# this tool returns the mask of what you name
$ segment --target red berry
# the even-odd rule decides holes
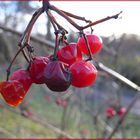
[[[17,106],[22,102],[26,94],[25,90],[24,90],[23,86],[19,81],[15,80],[10,80],[8,81],[4,81],[0,83],[0,92],[4,99],[8,105],[16,107]]]
[[[46,57],[38,56],[34,58],[33,59],[33,63],[32,61],[31,65],[29,69],[30,75],[34,83],[39,84],[44,84],[45,82],[44,75],[43,77],[44,72],[43,74],[45,67],[46,69],[49,59]]]
[[[11,75],[10,80],[16,80],[20,82],[20,84],[21,82],[23,86],[25,91],[27,92],[31,85],[33,81],[32,80],[28,71],[23,69],[20,69],[16,71]]]
[[[82,60],[82,56],[81,52],[77,46],[77,44],[75,43],[70,43],[70,44],[60,49],[59,48],[58,55],[58,60],[59,60],[70,65],[77,61],[78,60]]]
[[[62,63],[64,62],[58,61],[51,61],[51,59],[47,66],[44,70],[44,77],[46,80],[45,79],[47,87],[51,90],[54,91],[64,91],[69,88],[69,87],[71,83],[71,73],[68,69],[66,65],[67,64]]]
[[[87,61],[88,62],[84,61],[78,61],[76,62],[70,66],[70,69],[72,73],[72,85],[76,87],[86,87],[91,85],[95,82],[97,75],[97,71],[95,67],[91,62]]]
[[[96,54],[96,53],[100,52],[100,51],[102,48],[102,42],[101,38],[96,35],[88,34],[86,35],[90,48],[92,54]],[[85,37],[81,37],[81,39],[80,37],[77,43],[77,45],[81,51],[85,54],[89,54],[85,39],[83,38]]]
[[[123,116],[125,114],[126,110],[126,108],[125,107],[121,107],[118,113],[119,116]]]
[[[112,107],[108,107],[106,110],[106,112],[107,118],[111,119],[112,118],[116,115],[116,112]]]

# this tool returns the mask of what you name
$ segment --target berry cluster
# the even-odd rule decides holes
[[[115,108],[111,107],[108,107],[106,110],[106,115],[108,119],[112,119],[115,115],[121,116],[120,117],[124,115],[126,111],[126,108],[124,107]]]
[[[12,106],[17,106],[21,103],[25,96],[32,83],[39,84],[46,84],[49,89],[53,91],[61,92],[66,90],[68,89],[70,85],[72,85],[76,87],[86,87],[91,85],[95,82],[97,74],[97,71],[94,65],[89,61],[82,59],[82,52],[86,51],[86,44],[83,37],[79,37],[78,43],[71,43],[58,50],[57,57],[55,60],[53,54],[48,57],[40,56],[36,56],[32,58],[28,68],[27,70],[21,69],[18,70],[14,72],[11,76],[8,81],[4,81],[0,83],[0,91],[3,97],[8,104]],[[96,35],[90,35],[90,38],[88,38],[88,42],[90,42],[90,46],[92,50],[94,50],[94,54],[98,52],[102,48],[102,44]],[[93,49],[92,49],[92,47],[97,49]]]
[[[19,45],[20,48],[11,62],[7,70],[7,80],[0,82],[0,92],[4,99],[9,105],[14,106],[18,106],[23,100],[29,89],[33,83],[38,84],[45,84],[49,89],[53,91],[60,92],[67,90],[70,86],[70,85],[81,88],[86,87],[91,85],[95,82],[97,75],[97,71],[95,67],[91,62],[92,58],[92,55],[97,53],[101,50],[102,46],[102,42],[100,38],[96,35],[92,34],[85,34],[83,30],[90,27],[92,32],[93,30],[91,26],[95,25],[113,18],[117,19],[121,12],[117,14],[110,17],[104,18],[97,21],[93,22],[84,18],[59,9],[49,3],[49,1],[43,1],[43,6],[36,11],[33,15],[27,27],[20,40]],[[54,53],[47,57],[41,56],[36,56],[34,52],[34,48],[30,44],[30,40],[31,32],[36,21],[43,12],[46,12],[48,18],[52,24],[54,29],[55,38],[55,42]],[[58,14],[64,18],[79,31],[80,36],[77,43],[68,43],[66,35],[69,32],[61,26],[57,21],[51,12],[51,10],[55,11]],[[28,69],[20,69],[16,71],[9,77],[11,68],[13,63],[20,52],[22,52],[24,56],[28,63]],[[71,19],[73,18],[89,23],[84,26],[80,26]],[[83,55],[88,56],[88,60],[84,58]],[[64,47],[59,48],[61,42]]]

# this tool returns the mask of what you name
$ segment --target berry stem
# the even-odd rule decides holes
[[[33,27],[36,21],[39,17],[44,11],[43,12],[43,8],[41,8],[37,10],[33,15],[27,27],[27,29],[25,33],[26,34],[27,34],[25,37],[25,43],[29,43],[30,39],[30,35]]]
[[[55,46],[54,51],[53,60],[56,60],[57,58],[57,54],[59,47],[58,49],[59,45],[59,40],[58,35],[60,31],[59,31],[57,27],[59,26],[56,27],[56,20],[55,19],[49,10],[47,10],[46,13],[47,14],[49,19],[50,19],[50,21],[52,24],[55,32],[54,32],[56,37],[55,40]]]
[[[22,53],[27,62],[30,63],[29,57],[28,57],[26,52],[23,48]],[[18,44],[19,47],[22,48],[21,44]]]
[[[34,24],[38,18],[43,12],[43,8],[41,8],[36,11],[35,12],[32,17],[23,34],[19,42],[18,46],[21,48],[24,46],[26,45],[24,44],[29,44],[30,39],[30,35]],[[26,53],[24,49],[21,49],[24,56],[28,63],[30,63],[30,59],[28,58]]]
[[[57,54],[59,47],[59,35],[58,37],[59,32],[57,30],[55,33],[56,38],[55,41],[55,46],[53,58],[55,60],[57,60]]]
[[[26,46],[22,46],[24,47],[20,47],[20,49],[19,49],[14,57],[11,62],[9,66],[6,71],[7,73],[6,81],[7,80],[8,81],[11,69],[12,66],[16,58],[19,54]]]
[[[62,42],[66,45],[70,45],[69,44],[66,39],[65,40],[63,36],[62,38]]]
[[[54,19],[50,11],[48,11],[46,12],[48,17],[50,20],[50,21],[52,24],[55,31],[56,32],[58,30],[54,22]]]
[[[91,50],[89,44],[89,43],[85,34],[83,32],[83,36],[86,42],[87,50],[88,48],[89,57],[86,61],[92,60],[92,55]]]
[[[63,32],[68,33],[68,31],[61,26],[56,20],[50,11],[46,12],[48,13],[48,15],[50,18],[57,26],[60,31],[65,31]]]

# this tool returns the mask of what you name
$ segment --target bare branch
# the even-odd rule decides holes
[[[140,87],[133,82],[128,79],[115,71],[107,67],[101,63],[99,62],[96,63],[98,68],[101,70],[106,72],[112,76],[116,78],[125,84],[137,91],[140,91]]]

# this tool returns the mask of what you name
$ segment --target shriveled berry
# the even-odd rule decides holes
[[[44,77],[46,80],[45,79],[47,87],[51,90],[54,91],[64,91],[68,89],[71,83],[71,73],[68,69],[67,67],[63,62],[59,61],[51,61],[51,59],[47,66],[44,70]]]

